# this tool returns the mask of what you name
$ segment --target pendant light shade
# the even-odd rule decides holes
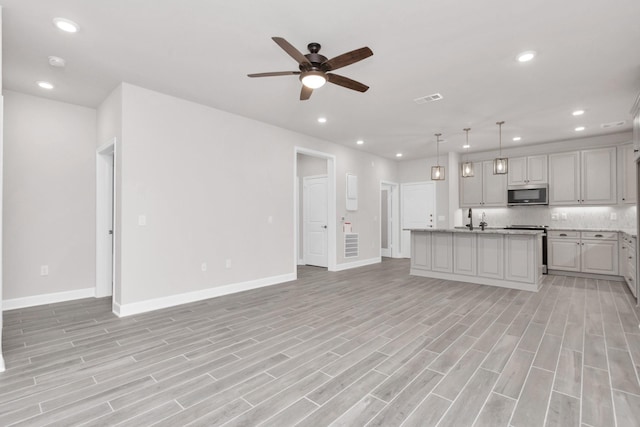
[[[444,167],[439,165],[439,145],[440,143],[439,138],[442,134],[438,133],[434,135],[437,137],[436,145],[437,143],[437,153],[436,166],[431,167],[431,179],[437,181],[441,180],[445,180],[445,169]]]
[[[473,163],[467,160],[463,162],[461,167],[462,171],[462,174],[461,174],[463,178],[473,177],[474,176],[474,172]],[[462,129],[466,132],[466,139],[465,150],[468,150],[469,146],[468,135],[470,128],[464,128],[466,129]]]
[[[501,131],[502,125],[506,122],[502,121],[496,122],[499,127],[499,156],[493,160],[493,174],[508,174],[508,159],[502,157],[501,148]]]

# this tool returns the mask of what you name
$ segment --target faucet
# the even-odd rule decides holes
[[[473,230],[472,210],[471,208],[470,208],[469,207],[468,216],[469,220],[469,224],[465,225],[468,227],[470,231]]]
[[[482,231],[484,231],[485,227],[488,225],[486,221],[486,216],[485,212],[482,212],[482,214],[481,221],[479,225],[480,225]]]

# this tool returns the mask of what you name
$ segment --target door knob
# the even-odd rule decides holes
[[[327,229],[328,228],[327,225],[323,225],[322,228]]]

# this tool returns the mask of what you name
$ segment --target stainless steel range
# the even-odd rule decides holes
[[[522,230],[541,230],[545,232],[542,236],[542,256],[543,270],[543,274],[547,274],[547,232],[548,226],[540,225],[512,225],[504,227],[505,229]]]

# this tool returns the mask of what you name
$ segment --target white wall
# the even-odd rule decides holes
[[[337,172],[338,264],[345,262],[342,256],[342,230],[339,220],[345,213],[345,177],[347,172],[358,174],[360,189],[359,211],[347,215],[361,235],[361,259],[379,257],[379,181],[396,179],[395,162],[197,104],[123,83],[122,87],[121,196],[121,256],[122,260],[121,293],[124,305],[240,283],[294,274],[294,193],[294,147],[299,146],[335,155]],[[137,225],[140,214],[146,216],[147,226]],[[224,268],[226,259],[231,259],[231,269]],[[207,263],[207,271],[201,271],[202,262]],[[267,222],[270,215],[274,223]]]
[[[120,206],[122,202],[121,190],[122,184],[122,167],[120,146],[122,139],[122,85],[118,85],[101,104],[97,111],[97,137],[96,144],[98,147],[110,141],[115,138],[116,142],[116,149],[114,158],[116,179],[115,186],[115,205]],[[114,260],[115,268],[113,280],[114,286],[113,300],[115,304],[121,305],[121,243],[122,235],[121,226],[122,220],[121,213],[121,209],[117,208],[115,214],[114,220],[115,226],[114,232],[115,252],[116,255]]]
[[[3,145],[3,124],[4,116],[3,107],[4,103],[2,95],[0,97],[0,372],[5,371],[5,365],[3,357],[2,348],[3,311],[3,245],[3,162],[4,164],[3,154],[4,150]],[[0,94],[2,90],[2,6],[0,6]]]
[[[4,215],[3,222],[4,236],[3,277],[5,301],[47,294],[90,289],[95,286],[95,166],[96,110],[8,91],[4,95]],[[40,276],[41,265],[48,265],[49,276]]]

